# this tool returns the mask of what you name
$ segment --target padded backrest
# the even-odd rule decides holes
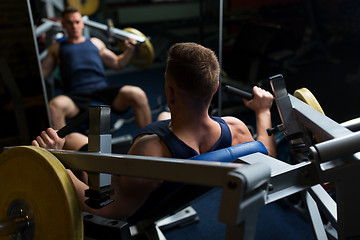
[[[264,154],[268,154],[268,152],[262,142],[258,141],[250,141],[252,142],[248,142],[236,145],[226,148],[206,153],[195,156],[189,159],[196,160],[208,161],[227,162],[232,162],[236,160],[237,158],[257,152],[260,152]]]

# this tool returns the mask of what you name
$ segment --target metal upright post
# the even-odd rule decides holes
[[[94,106],[90,107],[89,118],[89,136],[88,151],[91,152],[107,153],[111,153],[111,145],[110,122],[110,107],[103,105],[101,106]],[[113,194],[113,189],[110,188],[111,180],[111,175],[102,173],[88,173],[89,184],[89,188],[85,193],[89,198],[86,203],[93,208],[100,208],[112,202],[114,201],[110,199],[110,195]]]
[[[222,69],[222,53],[223,29],[223,0],[220,0],[219,3],[219,61],[220,69]],[[222,116],[222,78],[221,73],[220,71],[219,78],[218,99],[218,116]]]

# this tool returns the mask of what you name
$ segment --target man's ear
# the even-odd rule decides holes
[[[166,89],[166,95],[168,104],[171,105],[169,104],[174,104],[175,102],[175,95],[173,87],[169,86]]]
[[[218,80],[216,88],[213,94],[215,94],[218,90],[219,86],[219,82]]]

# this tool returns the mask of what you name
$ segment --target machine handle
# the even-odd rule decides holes
[[[251,100],[253,98],[253,94],[236,88],[229,85],[225,85],[224,90],[225,92],[233,94],[246,99],[249,100]]]
[[[86,111],[77,116],[69,123],[59,130],[58,129],[57,133],[60,138],[63,138],[74,130],[89,119],[89,110]]]

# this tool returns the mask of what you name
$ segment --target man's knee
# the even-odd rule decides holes
[[[60,95],[49,101],[48,107],[49,105],[49,110],[51,114],[61,114],[70,115],[67,117],[72,117],[78,113],[78,110],[73,101],[67,96],[63,95]]]
[[[49,101],[49,108],[52,109],[57,110],[55,109],[59,110],[63,108],[68,104],[65,103],[69,101],[67,96],[61,95],[58,96],[54,98]]]
[[[136,88],[136,97],[137,101],[141,104],[148,104],[148,99],[146,94],[141,88],[137,87]]]
[[[160,113],[157,118],[157,121],[166,120],[171,119],[171,113],[168,111],[164,111]]]
[[[126,98],[135,104],[148,104],[148,99],[146,94],[140,87],[134,86],[125,86],[120,90],[120,94],[124,94]]]

